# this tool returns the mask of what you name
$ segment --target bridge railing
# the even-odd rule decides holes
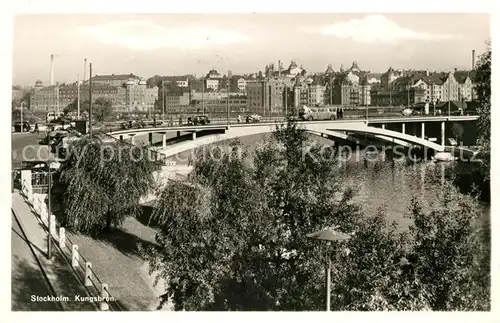
[[[158,151],[153,150],[148,148],[149,158],[154,161],[158,162],[164,165],[167,164],[167,156],[164,154]],[[129,146],[133,147],[135,146],[131,143],[126,141],[121,141],[113,136],[109,134],[104,131],[102,131],[97,134],[101,135],[107,139],[122,143]]]

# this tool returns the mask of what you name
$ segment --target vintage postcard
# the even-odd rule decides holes
[[[319,13],[196,13],[115,14],[91,13],[17,14],[13,20],[13,43],[11,115],[11,311],[328,311],[491,311],[490,159],[491,148],[491,56],[490,15],[481,13]]]

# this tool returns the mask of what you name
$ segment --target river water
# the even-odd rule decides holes
[[[409,213],[408,209],[412,198],[417,197],[424,202],[424,209],[429,209],[431,202],[436,200],[443,187],[442,184],[448,174],[453,171],[454,163],[436,163],[432,161],[417,163],[409,163],[404,160],[398,160],[392,163],[388,160],[384,161],[380,158],[372,158],[366,163],[362,160],[363,152],[354,153],[353,158],[339,166],[339,179],[348,187],[352,188],[356,191],[354,202],[360,204],[366,214],[375,214],[382,206],[389,221],[397,221],[401,230],[406,229],[411,222],[405,215]],[[254,135],[238,138],[242,146],[251,151],[255,149],[260,142],[268,140],[270,135]],[[179,164],[187,164],[191,150],[179,154],[173,158]],[[311,136],[311,139],[320,144],[331,145],[333,142],[325,138]],[[489,219],[490,209],[489,204],[480,204],[485,219]]]

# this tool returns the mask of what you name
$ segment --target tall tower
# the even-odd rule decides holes
[[[84,69],[83,82],[87,81],[86,80],[87,74],[86,76],[87,70],[87,58],[84,58]]]
[[[51,54],[50,59],[50,84],[51,86],[54,85],[54,54]]]
[[[475,68],[475,50],[472,50],[472,70],[476,69]]]

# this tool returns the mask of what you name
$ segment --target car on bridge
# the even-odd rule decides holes
[[[257,123],[261,121],[261,116],[257,114],[251,114],[253,115],[248,115],[246,118],[246,123]]]
[[[141,120],[130,120],[127,122],[122,122],[121,125],[121,129],[126,129],[139,128],[143,128],[147,125]]]
[[[189,116],[187,125],[206,125],[210,124],[210,121],[208,117],[209,116],[203,115],[199,116],[190,117]]]
[[[17,132],[21,132],[21,127],[23,132],[29,132],[31,129],[31,127],[28,122],[24,121],[25,122],[16,122],[14,125],[14,131]]]
[[[403,116],[411,116],[413,114],[413,110],[410,108],[404,108],[401,112]]]

